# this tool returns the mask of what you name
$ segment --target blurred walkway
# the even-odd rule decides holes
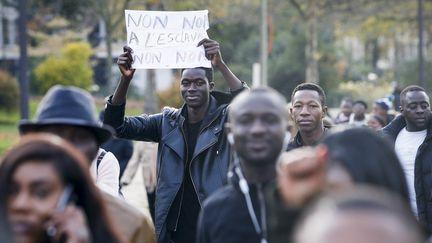
[[[148,215],[150,215],[149,210],[146,190],[144,186],[142,171],[142,164],[140,163],[137,169],[137,171],[131,183],[126,186],[123,187],[122,190],[124,196],[127,202],[135,207],[144,213]]]

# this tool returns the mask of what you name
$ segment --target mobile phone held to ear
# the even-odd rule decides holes
[[[67,185],[64,189],[57,203],[56,208],[56,212],[64,212],[68,204],[72,203],[73,201],[73,186],[71,185]],[[47,227],[46,232],[47,236],[51,237],[52,238],[57,234],[57,230],[55,226],[54,225]]]

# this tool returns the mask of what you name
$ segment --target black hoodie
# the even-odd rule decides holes
[[[236,173],[231,173],[229,180],[231,183],[212,194],[204,203],[203,209],[200,214],[198,224],[197,243],[260,243],[261,241],[261,234],[258,234],[254,227],[252,220],[247,207],[245,196],[240,189],[239,184],[239,178]],[[267,210],[264,199],[264,187],[270,186],[273,182],[258,184],[252,184],[248,183],[250,196],[256,217],[261,228],[263,225],[260,208],[264,207],[266,212]],[[266,219],[263,223],[266,224]]]

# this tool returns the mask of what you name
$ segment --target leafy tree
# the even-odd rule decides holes
[[[319,80],[321,84],[332,97],[333,90],[337,90],[338,83],[348,80],[362,80],[368,72],[377,72],[377,62],[394,41],[395,51],[399,51],[398,45],[402,44],[401,34],[416,35],[416,0],[289,0],[287,1],[269,1],[269,39],[270,45],[268,65],[269,69],[269,84],[288,97],[293,87],[299,82],[306,80]],[[210,23],[209,36],[220,42],[224,59],[230,67],[241,79],[250,83],[253,63],[259,61],[260,0],[222,0],[218,1],[206,0],[148,0],[144,1],[134,0],[79,0],[75,1],[63,0],[32,0],[30,32],[34,46],[50,46],[52,50],[66,41],[83,39],[88,26],[93,26],[101,19],[105,22],[108,34],[106,42],[125,39],[124,18],[124,8],[156,10],[188,10],[209,9]],[[395,79],[415,83],[415,62],[407,62],[403,55],[396,53],[396,72],[383,73],[387,80]],[[366,48],[365,58],[354,62],[350,58],[350,53],[338,46],[338,42],[347,36],[353,36],[360,39]],[[425,1],[425,20],[429,22],[432,18],[432,2]],[[216,85],[224,90],[224,82],[217,82],[223,78],[216,73]],[[112,58],[109,54],[107,66],[111,67]],[[432,46],[432,38],[428,38],[427,46]],[[427,28],[426,32],[432,36],[432,28]],[[306,73],[313,73],[315,78],[307,77]],[[71,30],[74,35],[63,30]],[[78,2],[75,7],[71,2]],[[46,52],[36,52],[42,55]],[[60,40],[55,43],[53,39]]]
[[[336,92],[332,93],[340,99],[343,97],[349,97],[355,100],[359,100],[359,99],[363,100],[368,103],[370,107],[375,100],[388,96],[392,92],[392,88],[391,84],[382,80],[378,80],[377,82],[359,81],[361,82],[349,82],[341,83],[338,88]]]
[[[173,83],[172,83],[170,87],[165,90],[157,92],[157,95],[159,99],[160,103],[160,108],[162,108],[166,106],[180,108],[183,103],[183,101],[180,94],[180,88],[179,83],[175,82]]]
[[[8,112],[16,110],[18,106],[19,94],[19,89],[17,80],[14,78],[8,73],[4,71],[0,71],[0,109],[3,110],[8,111]]]
[[[406,86],[414,84],[419,84],[419,79],[417,74],[418,66],[418,61],[416,60],[412,60],[410,61],[406,61],[402,62],[397,66],[396,71],[396,76],[398,77],[398,81],[404,86]],[[425,64],[426,75],[425,75],[427,82],[427,87],[432,87],[432,62],[428,60]]]
[[[60,56],[50,56],[36,67],[34,71],[36,79],[36,85],[40,93],[45,93],[51,86],[58,84],[75,86],[80,87],[85,89],[89,89],[93,82],[93,72],[89,60],[92,53],[91,48],[89,44],[80,42],[81,43],[70,43],[63,48]]]

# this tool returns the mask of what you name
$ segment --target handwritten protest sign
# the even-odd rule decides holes
[[[204,47],[196,47],[200,40],[208,37],[206,30],[209,28],[208,14],[208,10],[196,11],[147,11],[125,10],[125,15],[127,34],[127,43],[132,49],[134,62],[132,67],[137,69],[176,68],[189,68],[201,66],[206,67],[211,67],[211,63],[205,56]]]

